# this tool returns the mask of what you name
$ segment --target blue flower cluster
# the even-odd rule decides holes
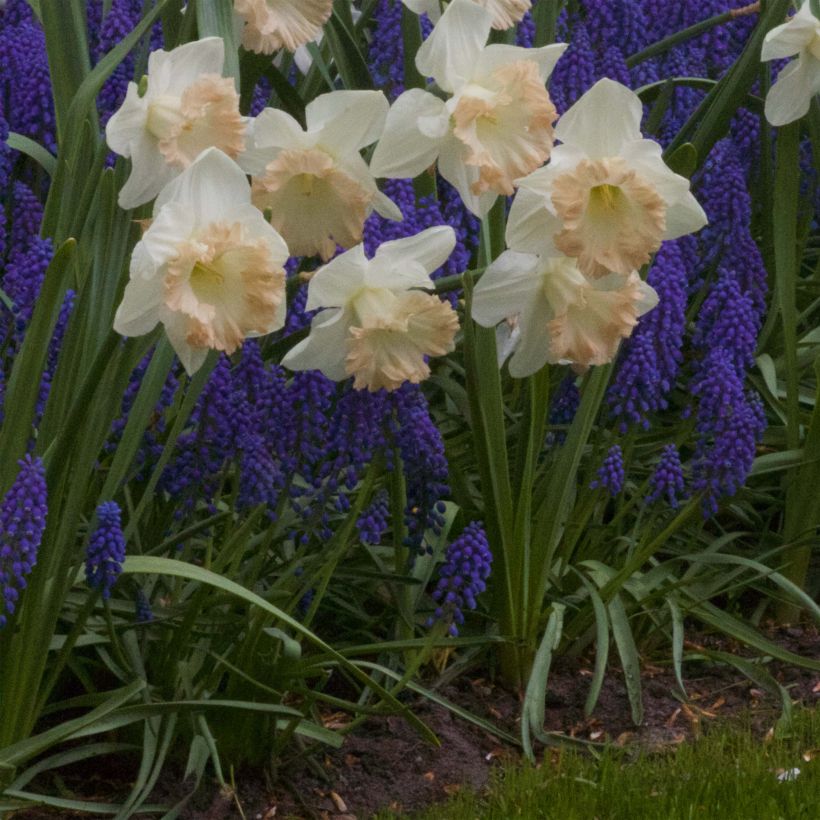
[[[108,599],[114,584],[121,573],[126,553],[126,545],[121,523],[121,511],[119,505],[112,500],[99,505],[96,511],[97,526],[88,543],[85,566],[86,578],[89,587],[100,590],[103,598]]]
[[[5,626],[8,617],[14,614],[21,592],[26,586],[28,576],[36,563],[38,550],[45,530],[47,510],[47,491],[44,467],[40,460],[28,455],[18,462],[19,472],[13,484],[0,503],[0,587],[2,594],[0,605],[0,627]]]
[[[617,443],[609,449],[603,462],[597,471],[597,476],[590,484],[590,489],[606,489],[612,497],[616,495],[623,489],[625,478],[624,458],[622,448]]]
[[[674,444],[668,444],[663,449],[658,463],[650,478],[650,492],[646,498],[646,504],[652,503],[665,495],[670,506],[675,509],[679,506],[680,499],[685,493],[685,479],[678,449]]]
[[[476,597],[486,589],[486,582],[491,572],[493,558],[489,546],[485,532],[479,522],[472,522],[463,531],[447,548],[443,565],[439,569],[439,580],[431,596],[436,604],[434,616],[429,619],[428,627],[436,621],[449,620],[449,635],[456,636],[464,622],[464,609],[474,610],[477,606]]]

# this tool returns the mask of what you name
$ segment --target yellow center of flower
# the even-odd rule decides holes
[[[364,223],[376,191],[368,191],[355,179],[336,166],[336,160],[322,149],[284,150],[266,168],[264,173],[253,180],[252,201],[261,210],[270,209],[271,223],[284,238],[293,256],[320,254],[325,261],[335,254],[337,244],[345,248],[352,247],[361,241]]]
[[[563,227],[554,237],[555,246],[568,256],[575,257],[579,268],[587,276],[598,277],[610,272],[626,274],[641,267],[659,246],[666,226],[666,205],[653,186],[628,166],[624,160],[616,157],[597,160],[581,160],[573,170],[559,176],[553,184],[552,200],[557,216],[563,221]]]
[[[553,143],[553,124],[557,117],[557,112],[539,75],[537,64],[529,60],[522,60],[499,67],[480,85],[469,86],[459,99],[452,113],[453,134],[465,145],[465,163],[479,169],[479,179],[471,187],[476,196],[489,191],[505,195],[513,195],[515,178],[524,176],[539,167],[549,156]]]
[[[284,296],[285,271],[273,262],[269,246],[263,240],[250,236],[243,223],[212,223],[192,237],[178,245],[176,257],[168,264],[165,282],[165,305],[171,312],[183,314],[187,319],[186,342],[193,347],[218,349],[231,354],[249,333],[265,333],[275,324],[277,312]]]
[[[185,90],[180,98],[170,95],[160,95],[149,103],[146,128],[158,141],[159,149],[168,164],[185,169],[208,147],[217,147],[230,156],[235,157],[244,150],[244,136],[245,124],[239,112],[239,98],[232,80],[215,74],[204,74]]]

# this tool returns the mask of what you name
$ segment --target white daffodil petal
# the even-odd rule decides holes
[[[559,120],[555,130],[555,137],[563,143],[570,143],[584,150],[591,159],[619,156],[624,145],[642,138],[640,126],[643,111],[641,101],[636,94],[625,86],[612,80],[605,78],[595,83]]]
[[[497,197],[495,193],[490,192],[480,195],[474,193],[473,188],[479,183],[480,171],[478,167],[469,165],[465,163],[467,148],[458,140],[450,135],[441,146],[438,164],[439,174],[457,190],[465,207],[477,216],[482,217],[486,215]]]
[[[373,200],[373,208],[378,214],[384,218],[396,221],[403,221],[403,214],[399,207],[388,197],[378,190]]]
[[[514,316],[528,309],[542,288],[542,282],[537,270],[539,261],[537,256],[508,250],[504,252],[490,264],[476,285],[474,291],[471,312],[472,318],[479,324],[485,327],[493,327],[506,318]]]
[[[310,279],[305,310],[310,311],[325,307],[337,307],[344,306],[355,292],[363,286],[369,262],[365,256],[363,244],[359,244],[339,255],[318,270]]]
[[[492,44],[485,47],[481,55],[480,65],[482,74],[488,75],[497,68],[510,63],[525,60],[537,63],[539,76],[542,82],[546,82],[553,70],[558,60],[569,45],[565,43],[557,43],[538,48],[526,48],[505,44]]]
[[[163,281],[159,276],[151,279],[137,278],[131,278],[125,288],[122,301],[116,311],[113,324],[114,331],[124,336],[131,337],[144,335],[152,331],[159,321],[159,311],[164,298]]]
[[[336,154],[343,155],[358,151],[376,141],[383,131],[389,108],[388,100],[381,91],[353,90],[340,90],[321,95],[308,104],[306,108],[306,122],[309,131],[319,131],[318,144]]]
[[[164,188],[157,197],[154,212],[156,213],[167,203],[173,200],[189,208],[198,221],[205,223],[222,219],[228,209],[239,206],[249,201],[250,189],[245,175],[236,163],[220,150],[215,148],[210,148],[203,152],[184,174],[177,177]]]
[[[810,4],[807,0],[798,12],[788,21],[770,30],[765,36],[761,51],[761,61],[786,58],[797,54],[802,50],[810,46],[817,34],[820,24],[811,11]]]
[[[163,162],[159,159],[153,142],[144,131],[131,146],[132,170],[126,182],[120,190],[118,196],[118,206],[127,211],[149,201],[177,176],[178,171]],[[139,173],[135,172],[134,168],[140,168]]]
[[[281,110],[268,107],[264,109],[249,125],[247,145],[249,151],[261,151],[265,149],[293,149],[305,147],[305,133],[301,126],[292,116]],[[315,143],[315,138],[311,141]]]
[[[156,215],[153,219],[137,245],[132,260],[141,260],[142,254],[147,255],[154,269],[150,270],[143,265],[143,277],[154,274],[155,270],[166,263],[177,255],[180,237],[188,237],[193,233],[196,223],[195,216],[187,206],[176,202],[171,202],[161,209],[155,211]],[[132,277],[136,275],[137,271],[132,263],[131,270]],[[138,247],[141,254],[135,253]]]
[[[380,265],[400,268],[404,260],[411,260],[419,263],[428,275],[443,265],[454,249],[456,241],[455,231],[450,226],[442,225],[429,228],[415,235],[385,242],[377,249],[374,259]],[[414,286],[402,284],[402,288]],[[427,285],[431,284],[428,278]]]
[[[207,357],[208,349],[195,347],[187,342],[187,323],[181,315],[177,314],[167,316],[161,316],[166,334],[179,359],[189,376],[193,375],[202,365]]]
[[[153,91],[151,87],[151,78],[155,73],[167,80],[167,86],[161,89],[165,93],[173,89],[181,91],[193,83],[203,74],[221,74],[224,66],[224,40],[220,37],[208,37],[184,44],[170,51],[159,50],[151,53],[148,60],[149,94]]]
[[[376,147],[370,163],[370,169],[375,177],[402,178],[415,177],[434,164],[444,137],[430,136],[420,131],[419,119],[448,119],[444,102],[422,89],[410,89],[399,96],[390,109],[385,124],[384,131]]]
[[[406,7],[418,15],[427,14],[431,21],[435,23],[441,18],[441,0],[401,0]]]
[[[416,66],[421,74],[435,79],[440,88],[451,94],[469,81],[489,35],[493,20],[492,14],[471,0],[453,0],[416,54]]]
[[[562,224],[553,213],[549,210],[544,196],[529,189],[521,187],[517,192],[509,212],[506,229],[506,243],[509,248],[526,253],[541,254],[547,256],[555,254],[553,238],[556,232],[560,230]]]
[[[516,378],[524,378],[537,372],[551,359],[551,350],[547,331],[548,323],[552,315],[552,311],[543,293],[539,291],[533,295],[532,299],[518,317],[518,324],[520,332],[520,338],[508,366],[510,375]]]
[[[666,218],[666,225],[663,235],[663,239],[674,239],[698,231],[707,224],[708,218],[704,210],[690,191],[667,209]]]
[[[312,370],[319,370],[330,379],[340,381],[346,378],[345,359],[350,321],[349,312],[342,309],[332,309],[321,313],[313,319],[309,336],[292,348],[282,359],[282,365],[293,371]]]
[[[797,60],[792,62],[781,71],[766,97],[764,111],[767,120],[774,126],[782,126],[798,120],[808,112],[813,97],[818,91],[817,87],[820,83],[820,60],[815,60],[802,54]]]
[[[107,145],[116,153],[125,157],[131,157],[132,146],[142,138],[147,139],[145,132],[145,125],[148,114],[147,107],[147,101],[139,96],[137,83],[129,82],[125,99],[122,105],[108,120],[105,131]]]

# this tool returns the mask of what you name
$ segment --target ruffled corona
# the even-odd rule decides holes
[[[522,60],[496,68],[479,87],[468,86],[458,100],[452,115],[454,124],[453,133],[467,148],[466,164],[479,168],[479,179],[470,186],[473,193],[479,195],[487,191],[509,196],[514,193],[513,180],[529,173],[540,166],[549,157],[554,135],[553,124],[557,118],[557,112],[538,73],[538,66],[534,62]]]
[[[421,290],[432,288],[430,274],[444,263],[455,246],[455,233],[450,226],[436,226],[413,236],[383,243],[369,261],[361,244],[338,256],[311,278],[308,288],[307,310],[321,310],[313,319],[309,336],[285,355],[283,364],[293,370],[321,370],[329,379],[340,380],[353,375],[355,389],[395,390],[406,382],[419,383],[430,375],[427,357],[441,356],[453,350],[458,323],[457,315],[449,303]]]
[[[263,174],[254,178],[252,189],[253,202],[261,210],[270,209],[271,223],[287,240],[290,251],[294,256],[320,254],[325,261],[335,254],[337,244],[349,248],[361,241],[364,222],[375,197],[375,190],[368,191],[355,179],[339,168],[330,155],[318,149],[284,150],[267,166]]]
[[[371,170],[376,177],[399,179],[415,177],[437,162],[438,173],[457,190],[466,208],[479,217],[486,215],[499,195],[512,195],[516,180],[539,168],[551,155],[556,111],[546,89],[547,79],[566,46],[560,43],[533,49],[487,42],[499,6],[510,8],[510,3],[477,3],[470,0],[452,0],[416,55],[415,64],[422,76],[433,78],[446,99],[415,87],[401,94],[390,109],[382,136],[371,159]],[[407,5],[420,12],[419,3]]]
[[[292,52],[317,37],[332,12],[333,0],[235,0],[234,9],[244,22],[242,37],[242,45],[250,51],[263,54],[271,54],[283,48]]]
[[[191,347],[216,349],[231,354],[239,347],[247,335],[273,324],[284,295],[285,271],[273,261],[269,247],[264,240],[250,236],[241,222],[205,224],[193,236],[180,242],[177,255],[168,262],[164,283],[164,304],[170,312],[181,314],[186,322],[185,340]]]
[[[114,330],[125,336],[144,336],[160,322],[186,370],[193,374],[202,364],[210,349],[233,353],[247,337],[273,332],[285,323],[285,275],[283,266],[289,255],[284,241],[250,202],[250,187],[241,169],[226,154],[210,147],[159,194],[150,226],[145,230],[132,255],[129,280],[114,319]]]
[[[432,295],[417,291],[410,291],[393,297],[391,309],[387,315],[366,312],[355,319],[362,324],[350,327],[345,365],[347,374],[354,376],[354,388],[375,391],[380,389],[395,390],[405,382],[419,383],[429,376],[430,370],[425,357],[444,355],[454,349],[454,337],[458,327],[458,318],[451,306]]]
[[[489,266],[475,288],[472,307],[472,318],[482,326],[493,327],[503,322],[505,346],[500,362],[511,356],[509,368],[513,377],[524,377],[536,372],[547,363],[568,363],[580,368],[607,363],[614,358],[621,340],[630,336],[638,318],[657,304],[657,293],[633,272],[626,276],[613,273],[598,279],[588,279],[579,269],[575,260],[569,257],[545,257],[506,251]]]
[[[552,190],[552,203],[564,227],[554,237],[555,246],[566,255],[577,258],[579,267],[586,275],[596,277],[612,272],[627,274],[649,261],[650,254],[659,248],[666,226],[666,206],[654,188],[620,158],[597,160],[581,160],[573,170],[556,178]]]
[[[557,143],[547,165],[516,181],[518,188],[507,220],[506,241],[510,249],[549,258],[563,253],[574,258],[583,274],[596,279],[612,272],[625,276],[645,264],[663,241],[697,231],[707,223],[706,214],[691,193],[689,180],[673,172],[663,161],[660,144],[642,137],[640,126],[643,110],[639,97],[625,86],[610,79],[601,79],[559,119],[554,131]]]
[[[386,218],[401,220],[401,211],[381,192],[360,153],[361,149],[376,141],[381,133],[389,105],[384,95],[376,91],[341,90],[318,96],[305,108],[306,129],[283,111],[267,108],[254,119],[249,129],[249,149],[238,160],[241,167],[252,176],[252,198],[255,205],[269,216],[271,224],[281,233],[294,256],[320,255],[326,261],[336,253],[337,246],[349,248],[361,242],[365,220],[375,210]]]
[[[182,169],[187,167],[208,147],[215,146],[234,159],[244,148],[244,120],[239,112],[239,98],[232,79],[210,74],[201,77],[184,91],[178,99],[169,95],[164,95],[149,104],[147,125],[149,132],[157,138],[159,150],[167,163]]]
[[[213,147],[234,159],[244,150],[246,121],[239,113],[239,98],[232,79],[221,77],[224,61],[224,41],[216,36],[182,45],[169,52],[158,50],[149,55],[148,72],[139,87],[133,82],[129,83],[125,100],[106,125],[106,140],[114,152],[131,159],[131,174],[119,193],[118,201],[121,208],[133,208],[152,200],[170,182],[193,163],[202,152]]]

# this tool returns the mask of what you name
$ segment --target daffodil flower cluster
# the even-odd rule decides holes
[[[439,21],[416,55],[417,69],[436,83],[432,90],[410,89],[390,106],[381,91],[340,90],[320,95],[306,106],[304,127],[286,112],[268,107],[253,119],[241,116],[233,80],[223,77],[224,43],[213,37],[151,54],[142,84],[130,83],[123,107],[110,118],[106,131],[110,147],[132,161],[131,175],[119,195],[120,206],[129,209],[156,199],[151,220],[133,253],[128,284],[114,324],[122,335],[142,335],[161,323],[188,372],[195,372],[210,349],[232,353],[247,338],[281,329],[285,318],[285,262],[289,256],[320,256],[327,264],[311,277],[306,309],[317,312],[309,336],[290,351],[282,362],[293,370],[316,369],[337,381],[352,376],[356,388],[374,391],[422,381],[430,374],[428,359],[452,351],[459,320],[450,304],[431,294],[431,274],[448,259],[456,243],[453,228],[441,227],[382,245],[369,260],[361,244],[365,220],[373,212],[400,221],[401,211],[376,185],[375,177],[415,177],[437,161],[439,173],[454,185],[469,211],[484,216],[499,196],[515,196],[506,228],[508,250],[490,264],[475,290],[471,316],[488,327],[500,325],[501,350],[513,376],[526,376],[551,361],[582,367],[609,362],[642,315],[657,303],[657,295],[636,273],[665,240],[699,229],[707,221],[684,179],[666,168],[658,145],[640,135],[641,103],[634,93],[612,80],[601,80],[559,120],[545,84],[565,44],[529,49],[487,42],[492,28],[518,21],[531,4],[520,0],[453,0],[443,10],[407,0],[411,10],[430,13]],[[294,50],[320,35],[332,5],[324,0],[234,0],[246,47],[258,51]],[[369,166],[362,151],[375,144]]]
[[[560,118],[554,133],[560,144],[553,149],[549,164],[516,181],[519,187],[509,214],[506,231],[508,250],[492,263],[475,289],[472,316],[480,325],[493,326],[505,319],[501,360],[511,354],[510,371],[515,377],[531,374],[548,362],[569,363],[581,368],[612,361],[621,339],[629,337],[640,316],[657,304],[657,294],[636,273],[663,241],[697,230],[707,223],[705,213],[691,194],[688,180],[672,172],[662,160],[660,145],[641,136],[642,104],[635,93],[613,80],[601,79]]]

